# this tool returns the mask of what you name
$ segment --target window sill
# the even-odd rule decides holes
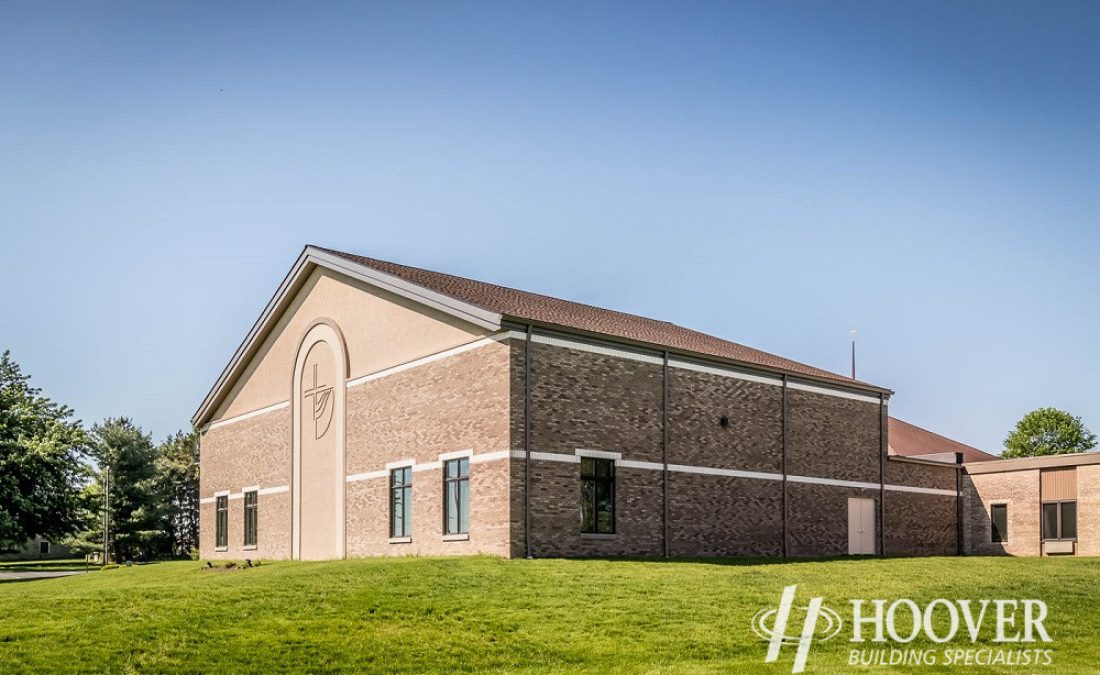
[[[457,541],[465,541],[469,540],[469,533],[460,533],[458,534],[446,534],[442,536],[442,541],[446,542]]]
[[[404,544],[413,542],[411,537],[392,537],[387,541],[391,544]]]
[[[247,545],[243,547],[244,552],[245,551],[251,551],[258,550],[258,546],[256,545]]]
[[[617,533],[592,533],[582,532],[580,536],[582,539],[599,540],[614,540],[618,538]]]
[[[216,547],[214,552],[226,552],[228,551],[228,547]]]

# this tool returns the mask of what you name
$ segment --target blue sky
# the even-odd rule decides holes
[[[1063,406],[1100,431],[1098,332],[1100,325],[1100,188],[1100,7],[1094,3],[543,3],[438,3],[4,3],[0,8],[0,222],[5,290],[0,296],[0,349],[8,348],[39,385],[89,423],[110,415],[130,415],[158,438],[188,424],[189,417],[305,243],[316,243],[665,319],[843,373],[848,369],[848,330],[859,329],[860,377],[895,389],[893,415],[992,451],[1019,417],[1038,405]]]

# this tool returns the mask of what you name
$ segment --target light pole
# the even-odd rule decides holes
[[[104,509],[103,532],[103,551],[104,549],[103,564],[105,565],[109,564],[109,550],[110,502],[110,469],[109,466],[105,468],[104,489]]]

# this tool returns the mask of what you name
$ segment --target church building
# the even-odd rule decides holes
[[[892,391],[669,323],[310,245],[302,253],[192,418],[201,433],[201,554],[204,558],[327,559],[359,556],[492,554],[507,557],[586,556],[784,556],[956,554],[964,545],[960,492],[968,458],[960,451],[898,452],[890,436],[921,437],[887,415]]]

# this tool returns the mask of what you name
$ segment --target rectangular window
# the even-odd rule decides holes
[[[1042,535],[1044,540],[1071,540],[1077,538],[1077,510],[1075,501],[1062,501],[1060,502],[1046,502],[1042,504]]]
[[[48,541],[40,541],[39,551],[40,555],[48,555],[50,551],[50,545]]]
[[[611,534],[615,532],[615,518],[614,507],[615,499],[614,460],[581,457],[581,475],[582,487],[581,532],[586,533]]]
[[[412,536],[412,466],[392,469],[390,476],[390,486],[391,490],[390,501],[390,538],[406,538]]]
[[[1008,506],[1005,504],[996,504],[991,506],[992,542],[1008,542],[1007,513]]]
[[[1077,535],[1077,510],[1075,501],[1060,502],[1060,539],[1076,539]]]
[[[457,534],[467,534],[469,530],[469,457],[445,461],[444,466],[444,533],[448,535]]]
[[[244,546],[257,546],[258,542],[258,491],[249,491],[244,493]]]
[[[228,535],[227,531],[228,525],[228,496],[225,495],[216,497],[216,548],[226,548],[228,544]]]

